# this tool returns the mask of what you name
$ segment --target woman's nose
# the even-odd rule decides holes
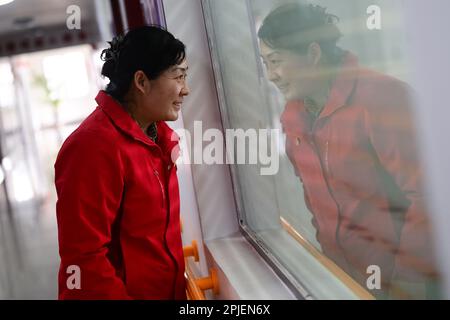
[[[275,82],[279,80],[279,76],[278,73],[274,72],[274,70],[272,68],[268,68],[267,71],[268,75],[268,79],[273,82]]]
[[[190,89],[187,84],[186,82],[185,84],[182,88],[180,93],[182,96],[186,96],[190,94]]]

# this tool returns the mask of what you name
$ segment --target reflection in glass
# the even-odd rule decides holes
[[[279,171],[274,176],[261,176],[258,165],[233,165],[232,170],[240,212],[240,219],[257,247],[263,246],[270,262],[303,294],[307,291],[306,297],[332,299],[365,298],[435,298],[441,296],[437,285],[441,280],[435,267],[430,229],[422,184],[423,177],[415,137],[414,117],[412,109],[416,102],[412,89],[408,84],[412,67],[409,62],[403,20],[404,2],[379,0],[316,0],[310,4],[301,0],[204,0],[206,12],[210,17],[207,27],[215,64],[225,128],[252,129],[271,128],[285,131],[278,146],[280,159]],[[381,8],[382,21],[378,24],[370,10],[374,5]]]
[[[360,65],[356,54],[336,46],[342,35],[337,25],[338,17],[328,13],[324,7],[297,2],[279,6],[265,17],[258,31],[260,52],[267,71],[267,78],[275,85],[287,103],[280,119],[286,138],[286,151],[295,172],[302,182],[306,206],[312,214],[316,237],[324,254],[359,283],[380,298],[428,298],[437,296],[433,286],[437,280],[428,220],[426,215],[421,171],[416,148],[414,122],[411,107],[413,102],[411,88],[404,82],[396,78]],[[370,277],[371,272],[380,273],[378,282]]]

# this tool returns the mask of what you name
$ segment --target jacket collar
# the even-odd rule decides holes
[[[319,117],[319,118],[328,116],[335,112],[338,109],[347,105],[351,97],[355,87],[358,75],[358,69],[359,69],[357,57],[348,51],[344,57],[344,61],[335,79],[331,88],[327,103],[325,104],[324,108]]]
[[[164,154],[171,153],[173,148],[178,144],[179,136],[163,121],[157,122],[158,138],[158,145],[154,142],[146,135],[144,133],[138,125],[118,102],[104,91],[101,89],[95,99],[101,109],[122,132],[140,142],[152,147],[160,147]]]
[[[327,117],[337,110],[348,104],[354,90],[358,76],[358,59],[352,54],[348,52],[345,56],[344,61],[336,78],[333,82],[328,100],[319,116],[319,118]],[[284,132],[288,134],[299,135],[311,126],[310,120],[310,116],[302,100],[293,100],[287,102],[280,120],[283,125]]]
[[[358,58],[349,52],[347,52],[344,58],[344,61],[332,85],[328,99],[322,111],[319,116],[319,118],[325,117],[330,115],[340,108],[348,104],[348,102],[352,95],[357,80],[358,72]],[[288,101],[282,117],[282,121],[289,123],[293,121],[298,121],[297,117],[293,113],[301,112],[301,114],[307,116],[308,114],[304,105],[304,101],[299,100]]]

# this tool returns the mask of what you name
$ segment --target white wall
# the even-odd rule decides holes
[[[448,92],[450,92],[450,39],[448,35],[450,28],[450,20],[448,16],[450,9],[450,0],[433,0],[429,1],[417,0],[404,1],[407,26],[407,33],[409,49],[415,70],[413,85],[417,90],[420,102],[417,108],[417,117],[421,140],[422,153],[424,158],[430,203],[434,225],[434,233],[438,256],[445,282],[446,298],[450,298],[450,199],[449,195],[450,185],[450,172],[449,125],[450,113]]]

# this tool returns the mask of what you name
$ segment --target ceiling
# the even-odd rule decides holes
[[[87,43],[94,44],[105,38],[111,38],[107,35],[111,27],[111,13],[109,9],[109,0],[16,0],[11,3],[0,6],[0,57],[13,55]],[[74,14],[71,10],[67,13],[68,6],[77,5],[80,9],[81,28],[72,30],[67,27],[67,20]],[[74,22],[71,18],[68,22]]]
[[[95,0],[16,0],[11,3],[0,6],[0,37],[5,34],[16,33],[24,30],[39,29],[44,29],[48,27],[66,25],[66,21],[69,14],[65,13],[69,5],[79,5],[81,12],[81,24],[83,27],[83,22],[88,22],[94,18],[95,12]]]

